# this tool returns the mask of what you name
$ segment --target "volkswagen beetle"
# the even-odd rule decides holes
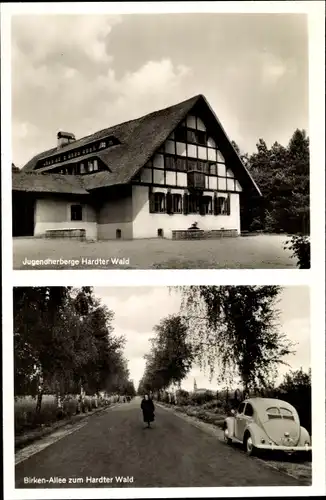
[[[278,399],[264,398],[248,398],[239,405],[237,412],[233,412],[232,416],[226,418],[224,422],[224,438],[227,443],[237,442],[243,444],[248,455],[252,455],[261,450],[277,450],[289,453],[300,452],[311,452],[311,440],[309,434],[306,429],[300,426],[299,416],[295,408],[287,402]]]

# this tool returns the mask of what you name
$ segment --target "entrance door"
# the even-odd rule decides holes
[[[31,194],[22,192],[13,192],[12,199],[12,231],[14,237],[21,236],[34,236],[34,219],[35,199]]]

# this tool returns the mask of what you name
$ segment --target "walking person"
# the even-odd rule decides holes
[[[143,419],[146,424],[147,422],[147,428],[151,428],[150,424],[154,421],[154,414],[155,408],[152,399],[150,399],[148,394],[145,394],[145,395],[141,403],[141,407],[143,414]]]

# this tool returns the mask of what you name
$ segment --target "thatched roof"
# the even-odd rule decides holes
[[[55,193],[78,194],[89,194],[87,190],[83,187],[81,176],[57,174],[48,174],[26,173],[21,172],[17,173],[13,172],[12,177],[12,190],[15,191],[41,192],[46,193]]]
[[[217,142],[224,157],[232,166],[234,173],[244,188],[260,194],[259,190],[234,149],[223,128],[204,96],[198,95],[176,105],[148,114],[140,118],[123,123],[97,132],[60,148],[60,154],[78,147],[85,146],[94,141],[110,136],[114,136],[121,143],[95,154],[107,165],[108,170],[85,175],[83,181],[84,188],[89,190],[121,184],[125,184],[131,181],[132,179],[166,140],[179,123],[183,120],[190,111],[199,111],[206,123],[210,134]],[[46,158],[56,152],[58,148],[53,148],[49,150],[39,154],[29,161],[23,168],[23,172],[29,172],[34,171],[38,161]],[[71,162],[67,160],[66,164]]]

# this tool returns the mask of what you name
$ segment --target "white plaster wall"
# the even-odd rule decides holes
[[[220,229],[236,229],[240,234],[240,204],[239,195],[235,193],[230,194],[231,212],[230,216],[224,215],[215,216],[209,215],[202,216],[198,214],[187,214],[189,215],[177,214],[170,215],[166,214],[153,214],[149,212],[148,187],[144,186],[133,186],[132,199],[134,219],[133,222],[133,238],[148,238],[157,237],[157,230],[161,227],[164,231],[164,237],[168,238],[172,238],[172,230],[180,230],[189,228],[193,222],[198,222],[198,227],[205,230]]]
[[[35,207],[35,218],[34,235],[39,236],[44,235],[48,229],[85,229],[86,233],[86,239],[97,239],[97,233],[96,214],[94,209],[89,205],[83,204],[83,221],[70,221],[70,206],[73,204],[78,204],[78,201],[72,202],[71,200],[57,199],[49,199],[45,198],[36,200]]]
[[[133,239],[133,226],[132,222],[114,222],[116,223],[97,224],[97,235],[99,240],[109,240],[116,239],[116,230],[119,229],[121,230],[121,239]]]

